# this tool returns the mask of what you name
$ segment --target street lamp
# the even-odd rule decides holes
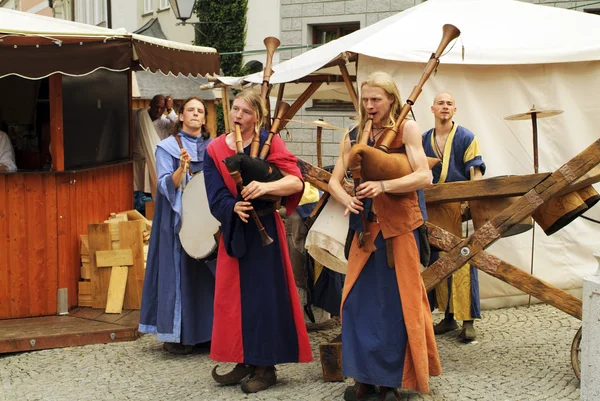
[[[185,25],[186,20],[187,20],[191,17],[195,1],[196,0],[170,0],[171,7],[174,13],[176,18],[182,21],[182,25]]]

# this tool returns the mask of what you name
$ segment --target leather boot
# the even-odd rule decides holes
[[[459,335],[459,338],[466,342],[470,342],[476,339],[476,331],[474,327],[474,323],[472,319],[467,321],[463,321],[463,326],[462,330]]]
[[[253,374],[243,380],[241,384],[241,390],[245,393],[254,393],[258,392],[263,391],[276,384],[277,377],[275,372],[276,370],[274,366],[269,366],[267,367],[256,367]]]
[[[400,394],[397,389],[389,387],[380,386],[379,400],[382,401],[400,401]]]
[[[344,401],[357,401],[376,400],[376,389],[374,385],[363,383],[357,382],[352,386],[348,386],[344,393]]]
[[[434,326],[434,333],[437,335],[446,333],[458,329],[458,324],[454,319],[454,315],[446,310],[444,319]]]
[[[225,385],[230,385],[237,384],[245,378],[254,372],[254,366],[242,364],[238,363],[232,371],[223,375],[219,375],[217,372],[218,365],[215,366],[212,371],[212,376],[215,381],[220,384]]]
[[[193,351],[193,346],[191,345],[185,345],[178,343],[170,343],[166,342],[164,343],[163,344],[163,348],[167,351],[172,354],[183,355],[191,354]]]

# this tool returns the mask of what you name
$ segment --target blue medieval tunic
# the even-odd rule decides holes
[[[187,255],[182,247],[178,233],[181,227],[182,203],[182,189],[174,186],[172,175],[180,164],[180,148],[175,138],[171,136],[157,144],[156,157],[158,186],[152,234],[151,234],[141,306],[139,332],[156,334],[159,341],[194,345],[210,341],[212,332],[213,316],[213,305],[215,281],[214,276],[214,263],[203,260],[199,261]],[[191,167],[192,172],[198,172],[203,169],[205,149],[212,139],[191,136],[182,131],[178,135],[192,160]],[[189,180],[189,174],[185,175],[184,180]]]
[[[383,194],[373,199],[363,199],[365,211],[369,217],[368,227],[363,227],[360,215],[350,214],[350,228],[356,232],[348,257],[348,269],[342,297],[342,367],[344,376],[350,376],[359,382],[396,388],[400,387],[425,393],[429,391],[429,376],[442,374],[434,336],[432,319],[423,282],[420,275],[418,227],[424,223],[416,192],[404,195],[393,195]],[[357,236],[362,231],[370,232],[374,239],[376,250],[370,254],[358,247]],[[394,268],[387,267],[386,238],[393,248]],[[385,221],[393,215],[402,223],[391,228]],[[354,130],[350,135],[350,141],[354,140],[356,134]],[[401,132],[396,140],[401,143]]]
[[[204,168],[206,189],[212,214],[220,221],[222,233],[219,245],[217,260],[213,331],[210,358],[217,361],[243,363],[261,366],[271,366],[282,363],[312,361],[312,356],[289,257],[284,225],[278,213],[264,201],[252,201],[256,211],[272,209],[273,210],[259,217],[267,233],[275,241],[263,248],[255,221],[251,218],[245,224],[233,210],[238,198],[236,186],[222,160],[236,154],[226,143],[226,135],[221,135],[207,149]],[[302,178],[296,163],[296,157],[288,151],[282,139],[275,135],[267,160],[285,172]],[[292,214],[300,199],[302,192],[286,197],[287,214]],[[268,134],[264,129],[261,133],[261,145],[266,139]],[[243,150],[248,154],[250,145]]]
[[[434,183],[465,181],[470,180],[470,167],[478,167],[484,175],[486,167],[481,155],[478,142],[473,133],[460,125],[453,123],[453,128],[449,134],[442,154],[437,150],[435,142],[435,128],[423,133],[423,146],[427,156],[439,158],[443,161],[432,168],[433,178]],[[455,320],[472,320],[480,317],[480,307],[478,273],[477,268],[466,263],[444,282],[439,284],[435,290],[435,297],[438,308],[443,311],[448,308],[449,312],[454,313]],[[462,224],[458,223],[461,227],[453,230],[449,227],[443,227],[457,235],[462,236]],[[431,265],[439,258],[439,252],[432,252]]]

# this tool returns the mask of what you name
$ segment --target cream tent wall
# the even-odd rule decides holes
[[[439,65],[438,74],[428,81],[414,108],[416,120],[423,131],[434,125],[430,107],[436,94],[441,91],[449,91],[454,95],[457,106],[456,122],[472,130],[478,137],[488,169],[486,177],[533,173],[532,141],[532,126],[530,121],[506,121],[502,117],[526,111],[533,106],[544,109],[564,109],[563,115],[538,120],[540,171],[553,171],[585,148],[600,136],[600,102],[596,95],[600,89],[600,61],[531,65],[482,66],[478,65]],[[598,264],[592,255],[600,246],[600,225],[581,219],[577,220],[548,238],[538,226],[535,231],[533,270],[535,276],[580,296],[583,277],[595,272]],[[374,70],[385,70],[394,76],[400,87],[401,95],[409,93],[420,77],[425,64],[397,62],[362,56],[359,63],[358,81]],[[501,239],[487,251],[526,271],[531,271],[532,230],[519,235]],[[482,308],[502,307],[527,303],[530,298],[507,284],[480,272]],[[600,205],[585,214],[600,220]]]
[[[352,46],[351,50],[360,53],[357,78],[359,82],[372,71],[381,69],[393,74],[403,95],[407,96],[420,78],[426,59],[424,49],[434,50],[441,39],[441,26],[449,22],[461,29],[461,36],[443,58],[437,74],[429,79],[414,108],[417,121],[424,132],[434,124],[430,108],[436,93],[449,90],[455,97],[458,109],[454,121],[469,128],[478,136],[488,168],[487,176],[533,173],[532,126],[531,121],[506,121],[504,117],[529,110],[533,106],[543,109],[563,109],[563,115],[538,120],[539,144],[539,171],[553,171],[600,137],[600,101],[596,96],[600,87],[600,17],[572,11],[508,0],[432,0],[390,18],[395,20]],[[491,253],[548,282],[580,296],[583,277],[596,271],[598,265],[592,253],[600,247],[600,225],[580,218],[548,238],[538,226],[532,246],[532,231],[500,240],[488,249]],[[523,304],[529,302],[529,296],[496,279],[480,273],[482,309]],[[407,46],[389,47],[384,39],[389,37],[410,38]],[[600,221],[600,205],[585,214]],[[424,63],[414,62],[419,56]]]

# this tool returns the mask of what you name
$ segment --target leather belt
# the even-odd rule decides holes
[[[272,206],[265,209],[259,210],[256,211],[257,216],[261,217],[269,215],[275,213],[278,209],[279,202],[276,203],[275,202]]]

